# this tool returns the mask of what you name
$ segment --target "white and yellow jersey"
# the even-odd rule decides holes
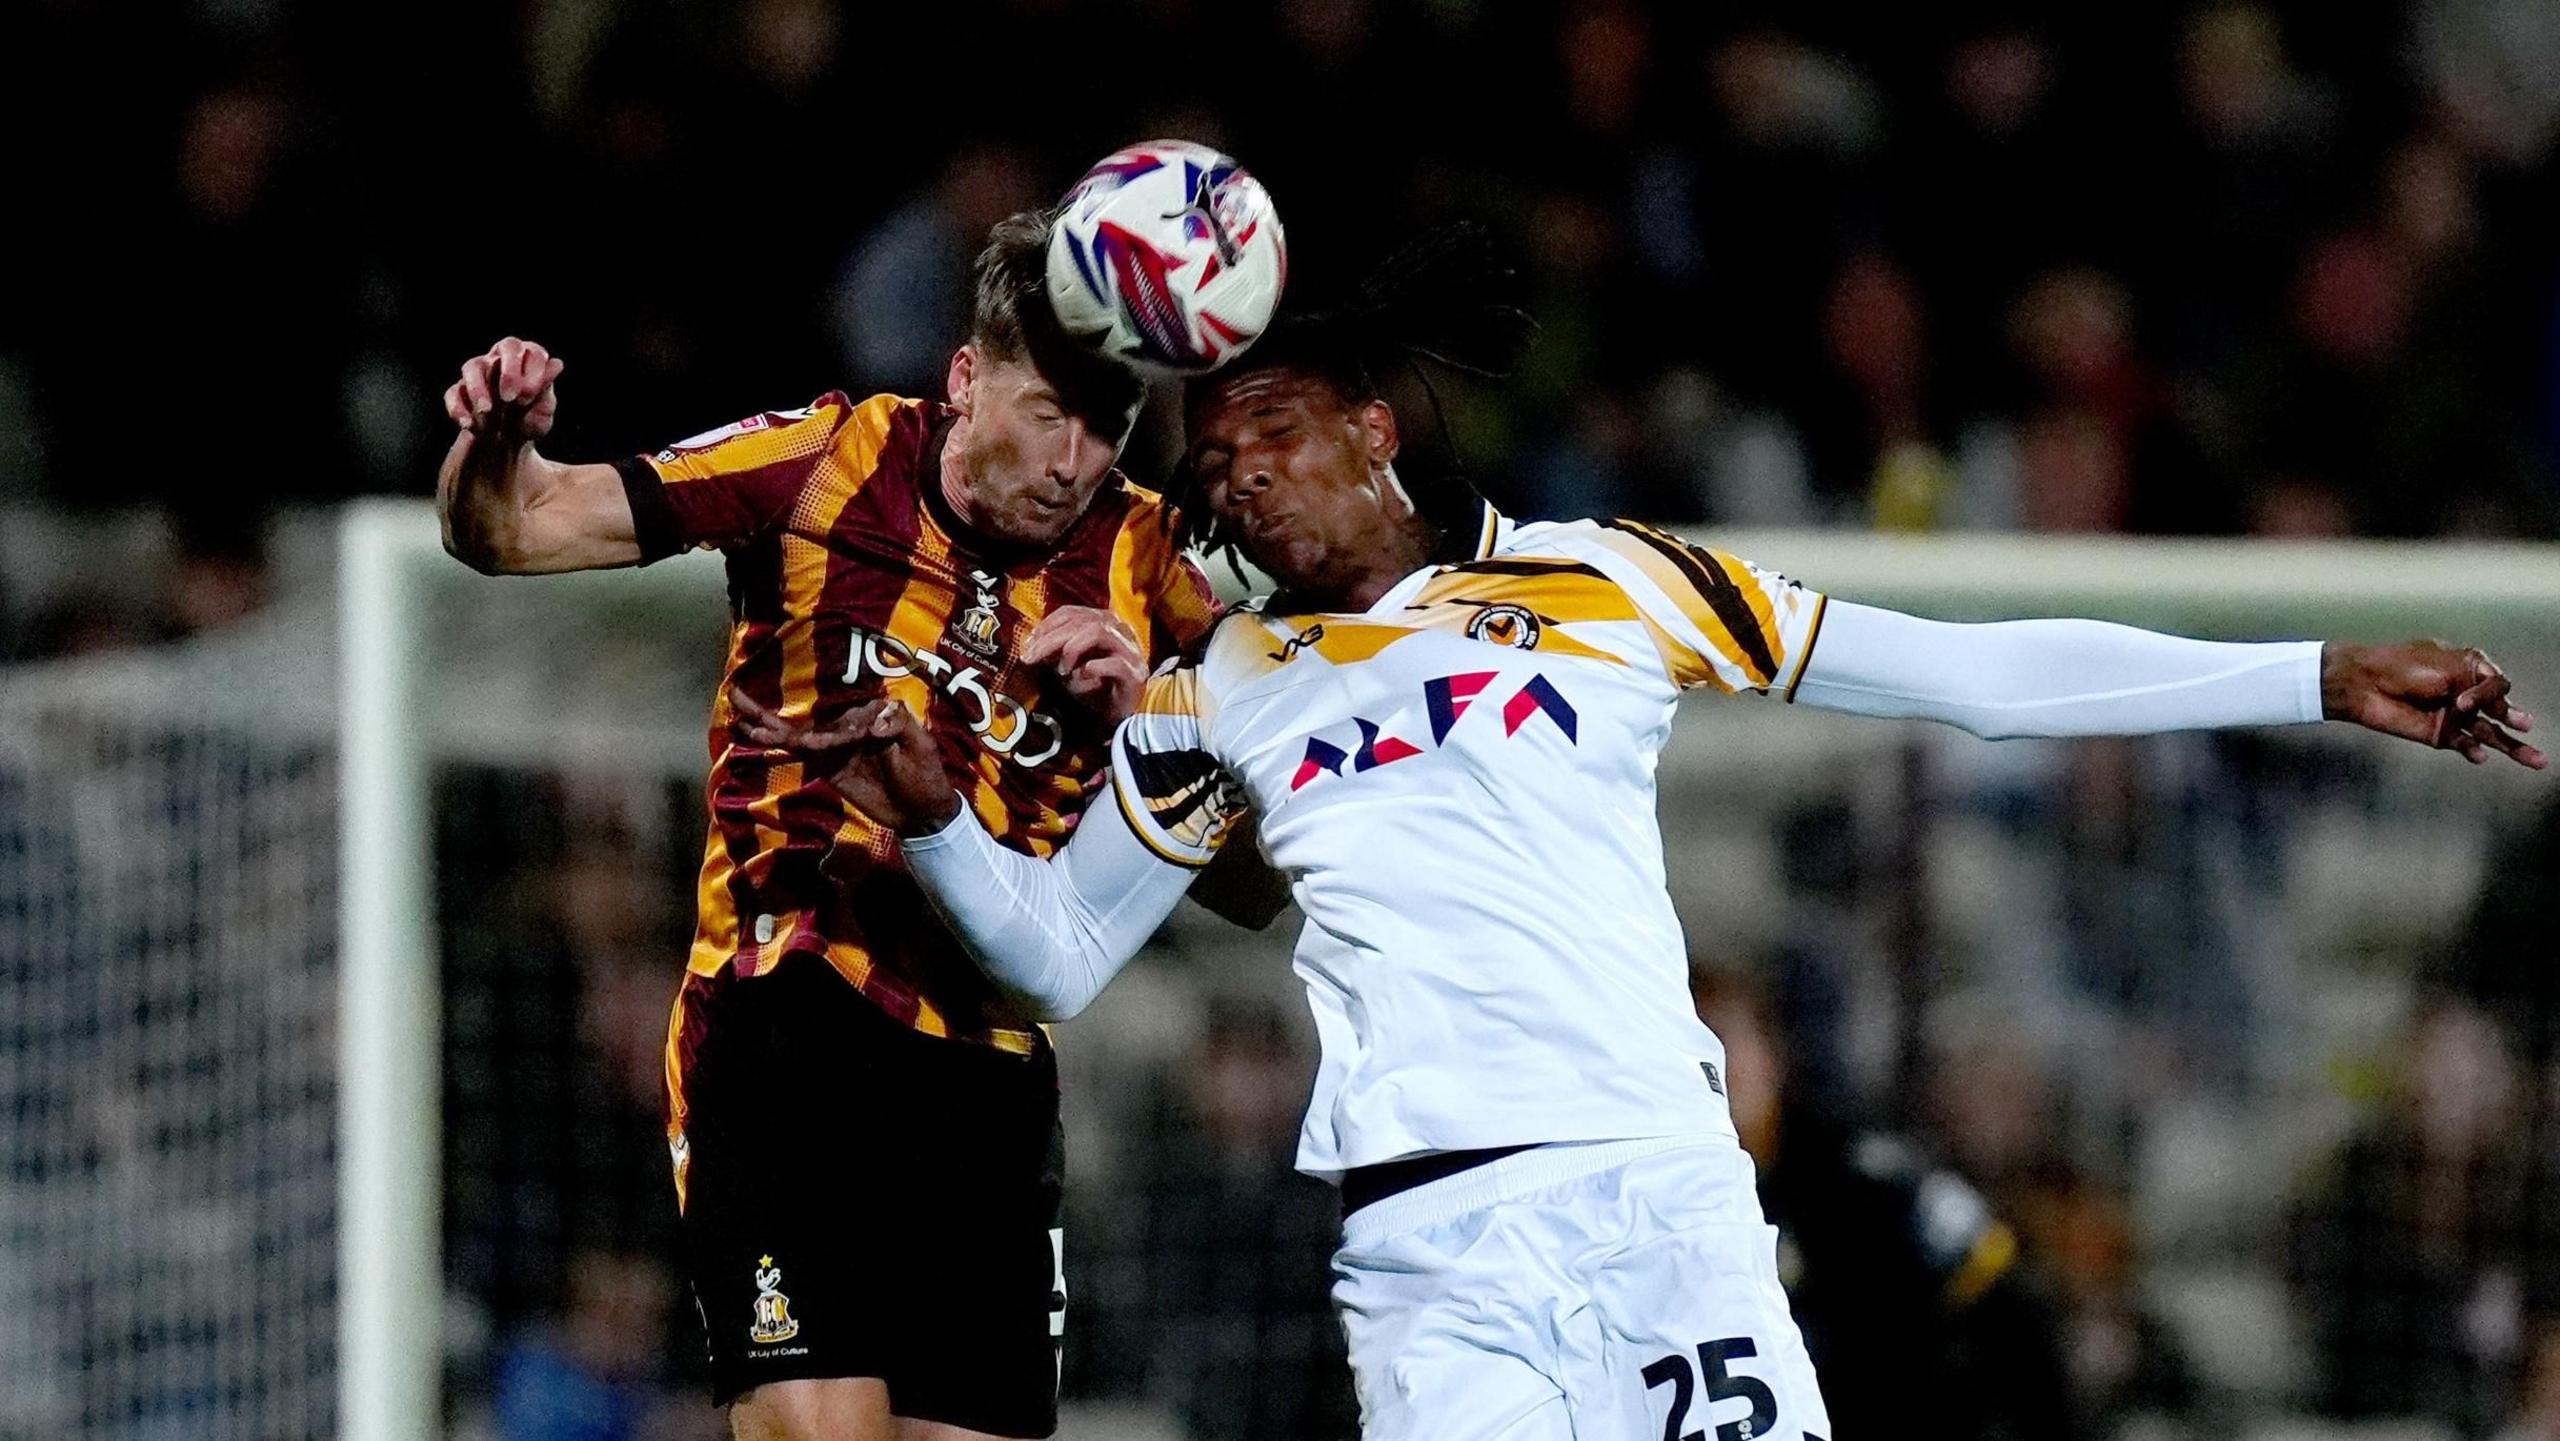
[[[1300,1169],[1326,1176],[1427,1151],[1727,1131],[1722,1046],[1691,1010],[1683,933],[1666,889],[1654,775],[1683,688],[1786,694],[1797,684],[1822,622],[1824,598],[1742,561],[1631,523],[1514,524],[1488,510],[1476,559],[1414,572],[1362,614],[1291,614],[1247,608],[1223,621],[1197,661],[1159,674],[1114,745],[1114,790],[1131,829],[1166,860],[1204,865],[1248,804],[1270,861],[1289,876],[1307,924],[1295,952],[1323,1048],[1299,1153]]]
[[[1940,720],[1988,737],[2118,734],[2317,722],[2324,714],[2320,642],[2233,645],[2066,618],[1956,625],[1823,598],[1779,576],[1630,522],[1513,525],[1488,510],[1473,560],[1416,571],[1359,615],[1240,611],[1221,622],[1198,659],[1159,674],[1112,745],[1113,801],[1089,810],[1071,842],[1044,862],[995,842],[962,799],[940,830],[900,841],[909,866],[982,969],[1030,1015],[1070,1017],[1135,954],[1248,807],[1308,921],[1296,953],[1324,1051],[1301,1142],[1300,1167],[1321,1176],[1426,1152],[1731,1131],[1720,1084],[1721,1046],[1691,1012],[1681,931],[1666,891],[1653,776],[1681,688],[1779,694],[1831,711]]]

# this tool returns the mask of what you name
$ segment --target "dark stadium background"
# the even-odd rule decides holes
[[[1123,141],[1172,134],[1228,147],[1267,183],[1287,222],[1296,292],[1317,296],[1428,222],[1473,215],[1504,237],[1544,334],[1507,384],[1445,383],[1451,428],[1497,498],[1524,515],[1623,513],[1681,523],[2218,535],[2551,538],[2560,527],[2560,11],[2548,0],[1998,5],[1503,3],[1499,0],[965,0],[897,6],[806,0],[527,0],[513,4],[15,0],[0,16],[11,187],[0,350],[0,575],[0,661],[98,655],[234,626],[266,604],[274,520],[359,494],[425,494],[449,432],[436,401],[460,361],[505,333],[538,338],[569,361],[555,455],[608,458],[834,389],[934,393],[954,338],[972,238]],[[456,1414],[500,1437],[701,1435],[692,1315],[663,1267],[668,1217],[653,1049],[689,920],[694,788],[607,803],[534,772],[458,766],[440,778],[442,888],[471,918],[447,929],[449,1238]],[[2546,802],[2428,974],[2403,1058],[2504,1067],[2517,1079],[2503,1160],[2429,1134],[2425,1107],[2360,1132],[2331,1187],[2307,1186],[2285,1266],[2317,1340],[2303,1402],[2336,1416],[2431,1417],[2467,1436],[2560,1437],[2560,1263],[2557,810]],[[1235,1007],[1153,1082],[1111,1101],[1140,1163],[1080,1206],[1068,1394],[1169,1413],[1202,1438],[1349,1435],[1322,1277],[1333,1201],[1284,1173],[1290,1107],[1309,1062],[1290,1017]],[[2011,1219],[2081,1435],[2151,1412],[2212,1430],[2213,1398],[2136,1292],[2121,1173],[2072,1152],[2050,1078],[1977,1046],[1895,1095],[1863,1095],[1822,1069],[1840,1008],[1782,956],[1770,973],[1806,1091],[1909,1135]],[[2070,913],[2099,943],[2060,961],[2090,993],[2147,1005],[2158,917],[2093,884]],[[1848,818],[1807,814],[1789,845],[1807,903],[1891,890]],[[2519,1334],[2500,1350],[2459,1341],[2484,1274],[2512,1277]],[[2101,881],[2156,865],[2140,826],[2072,830]],[[2265,816],[2189,796],[2178,824],[2246,841]],[[610,1397],[627,1429],[561,1430],[568,1395]],[[2410,1188],[2459,1213],[2411,1236],[2386,1198]],[[2268,780],[2243,740],[2216,752],[2231,774]],[[2467,1181],[2441,1189],[2417,1158],[2451,1156]],[[33,534],[79,563],[32,564]],[[1130,465],[1154,481],[1161,429]]]

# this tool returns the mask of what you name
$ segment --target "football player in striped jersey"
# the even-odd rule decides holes
[[[556,416],[561,360],[512,337],[468,362],[444,402],[459,431],[438,481],[448,550],[482,572],[524,574],[641,565],[698,546],[725,555],[733,612],[725,680],[709,724],[709,819],[694,941],[669,1028],[669,1134],[687,1270],[709,1331],[716,1393],[741,1438],[1040,1437],[1054,1430],[1063,1293],[1057,1070],[1045,1031],[973,965],[907,874],[893,834],[854,811],[795,755],[738,740],[731,699],[796,719],[886,694],[933,718],[930,745],[982,825],[1028,858],[1054,852],[1100,781],[1112,725],[1133,706],[1147,668],[1202,639],[1216,614],[1205,580],[1167,528],[1161,501],[1113,468],[1144,394],[1140,380],[1059,334],[1041,292],[1047,220],[1029,213],[998,224],[978,262],[973,332],[949,363],[948,401],[831,394],[612,463],[562,464],[538,451]],[[1258,925],[1285,901],[1244,886],[1222,908]]]

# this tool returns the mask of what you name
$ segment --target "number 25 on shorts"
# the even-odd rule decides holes
[[[1688,1355],[1674,1352],[1649,1363],[1640,1371],[1649,1391],[1668,1384],[1673,1390],[1663,1435],[1665,1441],[1706,1441],[1705,1430],[1683,1431],[1702,1374],[1704,1379],[1707,1405],[1734,1399],[1748,1399],[1751,1408],[1747,1416],[1715,1426],[1715,1441],[1752,1441],[1772,1435],[1777,1421],[1776,1397],[1768,1386],[1756,1378],[1731,1374],[1728,1361],[1755,1356],[1758,1350],[1749,1338],[1737,1337],[1699,1343],[1694,1371]]]

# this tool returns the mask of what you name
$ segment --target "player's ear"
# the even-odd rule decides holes
[[[947,393],[951,407],[962,416],[967,416],[972,409],[974,380],[979,357],[974,343],[961,345],[951,359],[946,379]]]
[[[1395,413],[1385,401],[1372,398],[1361,409],[1357,418],[1364,437],[1369,460],[1374,465],[1391,464],[1400,451],[1400,436]]]

